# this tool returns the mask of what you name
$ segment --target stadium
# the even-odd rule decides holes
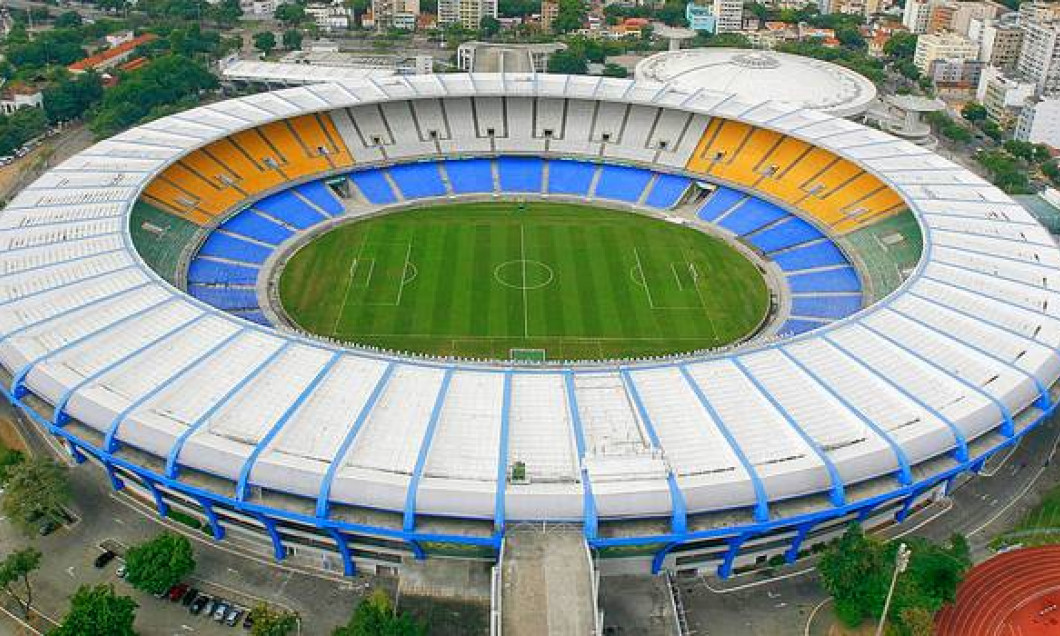
[[[165,117],[107,139],[56,167],[17,196],[0,215],[0,372],[4,394],[79,459],[99,464],[115,486],[151,502],[159,512],[200,518],[212,536],[344,572],[393,572],[421,558],[498,559],[507,530],[526,522],[577,526],[602,572],[733,572],[781,555],[790,562],[859,520],[870,527],[902,520],[1040,423],[1055,407],[1060,366],[1060,254],[1048,232],[994,186],[928,150],[811,108],[658,82],[554,75],[450,74],[314,84],[223,101]]]

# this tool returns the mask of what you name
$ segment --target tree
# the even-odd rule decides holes
[[[55,123],[73,120],[82,117],[88,109],[99,103],[103,95],[102,81],[99,75],[94,72],[81,73],[75,80],[65,76],[45,90],[43,95],[45,112],[50,122]]]
[[[6,485],[12,468],[16,465],[22,463],[25,459],[24,455],[19,451],[5,448],[0,450],[0,486]]]
[[[603,75],[607,77],[611,77],[624,78],[628,76],[628,70],[624,67],[618,64],[612,63],[606,63],[603,70]]]
[[[585,7],[582,0],[559,0],[557,15],[552,24],[554,31],[558,34],[567,33],[581,28],[584,22],[586,13]]]
[[[686,3],[680,1],[668,0],[663,5],[656,10],[655,17],[662,22],[670,26],[677,26],[682,27],[687,26],[686,9]]]
[[[61,14],[56,18],[53,25],[56,29],[81,27],[82,23],[82,18],[77,12],[69,11]]]
[[[973,101],[965,104],[961,111],[961,114],[964,119],[970,122],[978,122],[986,120],[988,115],[986,108],[982,105]]]
[[[385,591],[377,589],[366,599],[359,604],[348,624],[334,630],[331,636],[427,636],[427,626],[407,614],[396,612],[391,600]]]
[[[28,618],[32,607],[32,588],[29,578],[30,573],[39,569],[42,556],[41,551],[31,547],[11,553],[0,562],[0,586],[19,606],[22,610],[24,617]],[[21,581],[23,590],[21,593],[15,590],[14,584]]]
[[[263,55],[268,56],[276,47],[276,40],[275,36],[272,32],[266,31],[255,34],[253,38],[254,47],[260,51]]]
[[[890,39],[884,44],[883,53],[893,60],[911,60],[914,56],[917,43],[917,35],[907,32],[899,31],[894,33]]]
[[[285,636],[296,630],[298,619],[297,614],[276,609],[274,609],[263,602],[251,610],[250,615],[253,621],[251,636]]]
[[[587,74],[587,61],[584,55],[571,50],[558,51],[551,55],[548,61],[548,73],[574,74]]]
[[[243,14],[243,11],[238,0],[221,0],[223,1],[209,5],[208,12],[211,18],[220,25],[226,27],[231,27],[236,25]]]
[[[28,534],[34,534],[42,523],[60,523],[65,516],[64,507],[72,498],[65,467],[49,459],[43,458],[32,458],[10,468],[6,486],[6,493],[0,505],[4,513],[15,525]],[[26,109],[34,111],[42,118],[43,114],[37,109]],[[12,119],[23,111],[19,111]]]
[[[194,570],[195,563],[190,542],[185,536],[164,532],[152,539],[129,549],[126,555],[127,579],[131,585],[146,592],[154,594],[165,592]]]
[[[275,8],[274,17],[278,20],[290,26],[295,26],[301,23],[305,18],[305,11],[302,5],[294,3],[282,3]]]
[[[112,585],[100,584],[95,586],[81,585],[71,599],[69,611],[58,628],[50,632],[48,636],[136,636],[133,625],[137,603],[129,597],[116,595]]]
[[[853,523],[836,544],[823,555],[817,567],[825,589],[833,596],[836,615],[846,625],[856,627],[867,617],[875,615],[881,612],[889,581],[889,569],[880,545],[863,534],[859,525]]]
[[[486,15],[481,18],[479,31],[481,36],[485,39],[491,38],[497,35],[501,29],[500,21],[492,16]]]
[[[282,40],[284,48],[290,50],[300,50],[302,45],[303,35],[301,31],[296,29],[289,29],[283,33]]]

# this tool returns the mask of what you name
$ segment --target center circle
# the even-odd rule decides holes
[[[507,261],[500,264],[494,269],[494,277],[501,284],[510,288],[522,290],[533,290],[542,288],[550,284],[554,279],[554,271],[548,265],[536,260],[517,259]]]

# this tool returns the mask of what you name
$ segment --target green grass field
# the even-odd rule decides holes
[[[688,228],[638,215],[567,204],[507,202],[445,205],[372,218],[335,228],[302,248],[288,262],[280,278],[281,300],[288,315],[306,331],[354,343],[439,355],[500,358],[546,359],[586,359],[667,354],[723,345],[746,336],[757,328],[768,308],[768,289],[756,266],[724,242]]]

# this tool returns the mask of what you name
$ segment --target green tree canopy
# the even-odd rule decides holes
[[[897,60],[902,59],[911,61],[914,55],[917,43],[917,35],[912,33],[901,31],[897,31],[892,36],[884,45],[883,50],[884,54],[893,60]]]
[[[357,606],[349,624],[335,629],[331,636],[426,636],[428,627],[407,614],[396,612],[391,600],[385,591],[377,589]]]
[[[491,16],[488,15],[483,17],[480,21],[479,34],[485,39],[489,39],[499,34],[501,27],[500,21]]]
[[[554,31],[559,34],[571,32],[581,28],[585,20],[586,12],[585,5],[583,0],[559,0],[557,15],[553,21],[552,26]]]
[[[297,50],[301,49],[303,38],[304,37],[301,31],[297,29],[289,29],[283,33],[282,39],[284,48],[290,50]]]
[[[0,506],[12,523],[28,534],[35,534],[42,522],[59,523],[63,518],[64,512],[63,508],[72,498],[65,467],[47,458],[31,458],[10,468],[7,481],[5,495]],[[23,109],[8,118],[12,129],[24,126],[22,120],[31,116],[37,118],[37,127],[44,128],[44,113],[38,109]],[[0,124],[0,153],[5,152],[3,126]]]
[[[82,117],[88,109],[99,103],[103,95],[102,81],[99,75],[94,72],[86,72],[73,79],[65,76],[44,91],[44,108],[49,121],[53,123],[73,120]]]
[[[41,552],[35,548],[31,547],[9,553],[0,563],[0,587],[22,608],[23,616],[28,618],[32,606],[33,592],[29,577],[30,573],[39,569],[42,558]],[[21,590],[16,589],[16,584],[21,582]]]
[[[250,615],[253,621],[251,636],[286,636],[294,632],[297,628],[298,618],[296,614],[274,608],[263,603],[252,608]]]
[[[845,534],[825,552],[818,566],[823,586],[833,596],[836,615],[847,626],[856,627],[866,619],[879,620],[895,566],[898,543],[887,543],[865,536],[857,524],[852,524]],[[905,540],[911,552],[909,567],[898,579],[888,620],[902,630],[907,630],[903,620],[917,621],[922,617],[917,610],[924,610],[931,616],[946,603],[955,599],[957,586],[970,565],[968,543],[959,535],[954,535],[948,545],[939,545],[922,538],[913,537]]]
[[[587,74],[587,61],[585,56],[579,52],[571,50],[558,51],[551,55],[548,62],[548,73],[574,74]]]
[[[305,20],[305,11],[302,5],[295,3],[282,3],[275,8],[274,17],[278,20],[288,25],[294,26],[299,24]]]
[[[72,11],[68,11],[61,14],[56,18],[53,24],[54,28],[60,29],[63,28],[73,28],[80,27],[83,21],[80,15],[76,12]]]
[[[277,42],[274,34],[269,31],[263,31],[255,34],[253,38],[254,47],[264,55],[268,56],[276,47]]]
[[[190,542],[185,536],[164,532],[152,539],[129,549],[126,555],[127,574],[126,578],[134,587],[153,594],[162,593],[178,583],[195,569],[195,563]]]
[[[48,636],[136,636],[133,626],[137,604],[132,598],[116,595],[112,585],[100,584],[95,586],[80,585],[70,602],[70,609],[58,628],[51,631]]]
[[[624,78],[628,76],[628,70],[624,67],[618,64],[612,63],[606,63],[603,70],[603,75],[607,77],[611,77]]]
[[[986,108],[977,102],[971,101],[965,104],[962,109],[961,112],[962,117],[968,121],[973,122],[977,122],[985,120],[988,115]]]

